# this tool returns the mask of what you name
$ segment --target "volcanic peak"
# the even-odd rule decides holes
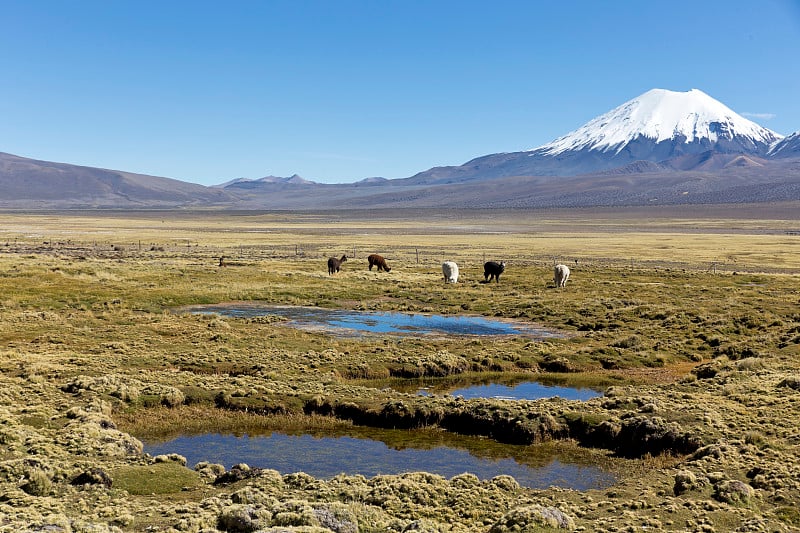
[[[566,152],[586,150],[618,153],[631,142],[644,138],[657,144],[666,141],[685,143],[730,141],[736,139],[739,143],[757,149],[767,149],[771,143],[780,140],[782,136],[739,115],[723,104],[698,89],[682,92],[671,91],[663,89],[653,89],[599,116],[579,128],[547,144],[528,151],[553,156]]]

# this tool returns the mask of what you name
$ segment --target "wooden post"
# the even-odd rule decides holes
[[[419,264],[419,253],[418,248],[415,248],[416,254],[416,263]]]

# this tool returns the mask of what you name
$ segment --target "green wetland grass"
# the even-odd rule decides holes
[[[574,530],[797,531],[800,394],[800,237],[787,233],[796,223],[780,208],[771,213],[752,207],[736,211],[617,212],[416,212],[317,214],[265,213],[104,213],[4,214],[0,253],[0,528],[57,527],[68,530],[182,531],[290,528],[300,531],[400,531],[411,526],[432,531],[525,531],[548,526],[547,517],[560,513]],[[605,491],[528,490],[505,478],[482,482],[463,475],[450,480],[424,474],[315,480],[309,476],[240,471],[226,484],[215,465],[184,466],[179,458],[142,456],[138,440],[207,432],[249,433],[258,431],[379,437],[397,446],[482,441],[475,453],[501,456],[512,446],[534,463],[553,453],[613,470],[620,482]],[[188,315],[174,311],[182,306],[238,301],[348,309],[481,316],[530,322],[565,332],[564,338],[424,338],[389,336],[347,338],[292,328],[276,319]],[[442,396],[418,397],[405,385],[519,380],[604,389],[606,395],[586,402],[467,400]],[[482,262],[491,259],[509,261],[499,283],[483,283]],[[456,286],[443,283],[439,266],[442,259],[457,260],[463,277]],[[568,263],[573,272],[565,289],[552,288],[553,261]],[[391,273],[368,271],[365,256],[376,251],[389,258]],[[327,275],[326,259],[349,255],[339,275]],[[114,481],[107,488],[98,470]]]

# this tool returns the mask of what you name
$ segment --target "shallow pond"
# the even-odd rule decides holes
[[[539,338],[561,337],[560,333],[525,322],[485,318],[478,316],[439,315],[433,314],[349,310],[296,306],[281,306],[247,302],[239,303],[191,306],[180,309],[184,312],[215,314],[232,317],[253,317],[271,315],[279,316],[287,320],[286,324],[297,328],[322,330],[342,335],[355,336],[366,333],[379,334],[427,335],[434,334],[487,336],[512,335]]]
[[[583,401],[602,396],[602,392],[589,388],[578,388],[546,385],[533,381],[529,381],[510,385],[494,383],[474,385],[441,392],[434,387],[425,387],[418,390],[418,394],[424,395],[437,394],[448,394],[454,396],[460,396],[466,399],[479,398],[491,398],[515,400],[532,400],[556,397],[568,400],[576,400]]]
[[[152,455],[177,453],[186,457],[189,467],[203,461],[222,464],[227,468],[242,462],[254,467],[274,469],[283,474],[303,472],[318,478],[330,478],[341,473],[371,477],[377,475],[421,471],[437,474],[449,478],[467,472],[473,473],[481,479],[489,479],[498,475],[509,475],[514,477],[520,485],[532,488],[546,488],[552,486],[582,490],[608,487],[615,482],[613,475],[594,466],[565,463],[553,456],[520,462],[513,457],[497,457],[497,451],[481,453],[478,438],[470,450],[444,446],[417,448],[404,445],[394,448],[381,441],[343,436],[333,437],[317,437],[309,435],[288,435],[276,432],[265,436],[241,436],[214,434],[182,436],[166,442],[145,444],[144,450]],[[525,453],[527,447],[515,447],[520,453]]]

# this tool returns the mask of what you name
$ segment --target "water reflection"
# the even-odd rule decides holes
[[[475,385],[447,391],[444,392],[453,396],[460,396],[466,399],[481,398],[491,398],[517,400],[532,400],[559,397],[563,399],[585,401],[602,395],[602,393],[592,389],[545,385],[534,381],[530,381],[511,385],[507,385],[495,383]],[[442,393],[434,388],[426,387],[419,390],[418,394],[427,395],[434,393]]]
[[[611,384],[601,381],[590,387],[578,387],[568,386],[569,381],[550,377],[538,377],[533,381],[530,376],[516,376],[512,377],[499,375],[491,377],[483,375],[462,375],[440,378],[397,379],[383,380],[362,380],[362,385],[380,388],[388,387],[399,392],[428,396],[433,395],[443,395],[460,396],[466,399],[481,398],[491,398],[513,400],[534,400],[558,397],[567,400],[585,401],[597,397],[604,396],[602,391]]]
[[[302,471],[318,478],[330,478],[338,474],[373,476],[384,474],[396,474],[413,471],[422,471],[441,475],[447,479],[469,471],[484,480],[499,475],[512,475],[522,487],[545,488],[552,486],[582,490],[607,487],[614,483],[614,476],[593,466],[564,463],[555,457],[539,458],[540,464],[534,466],[510,457],[495,457],[493,452],[476,456],[471,451],[445,446],[435,446],[427,448],[405,447],[393,448],[381,441],[344,436],[334,437],[317,437],[310,435],[288,435],[276,432],[265,436],[207,434],[192,436],[182,436],[166,442],[145,444],[145,451],[153,455],[175,453],[185,456],[190,466],[202,461],[224,464],[228,469],[234,464],[243,462],[252,467],[269,468],[285,474]],[[528,447],[503,445],[505,449],[516,448],[523,455]]]
[[[539,338],[560,337],[559,333],[527,323],[474,316],[463,316],[410,313],[348,310],[297,306],[281,306],[253,303],[233,303],[225,304],[189,306],[182,309],[183,312],[217,314],[224,316],[246,318],[270,315],[275,315],[287,319],[287,325],[305,329],[323,329],[345,335],[357,335],[363,333],[386,334],[413,334],[417,335],[434,334],[491,336],[492,335],[513,335]]]

